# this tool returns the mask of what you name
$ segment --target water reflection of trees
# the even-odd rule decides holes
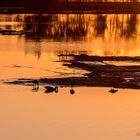
[[[128,15],[127,20],[127,25],[123,30],[123,34],[121,35],[127,37],[125,38],[130,38],[136,36],[137,32],[137,16],[135,15]]]
[[[86,15],[82,14],[78,15],[65,15],[43,14],[45,15],[42,14],[38,15],[29,15],[25,16],[25,23],[24,25],[25,37],[27,40],[30,39],[36,42],[40,42],[40,40],[44,39],[56,41],[70,41],[81,40],[85,39],[89,36],[90,36],[94,37],[92,38],[101,37],[105,39],[116,39],[120,38],[129,39],[137,37],[138,33],[138,17],[136,14],[126,15],[101,15],[103,14],[95,15]],[[90,53],[86,50],[81,52],[77,49],[69,51],[67,50],[68,49],[64,50],[63,49],[56,52],[58,54],[79,54],[86,53],[84,54]],[[31,49],[38,58],[39,60],[41,53],[41,49],[35,48],[31,48]],[[109,49],[106,53],[107,54],[105,55],[110,54]],[[25,51],[29,52],[29,48],[25,48],[28,49]]]
[[[24,29],[26,33],[25,36],[28,39],[35,39],[37,40],[45,38],[49,39],[62,40],[70,38],[74,39],[72,40],[80,39],[80,37],[85,37],[87,34],[87,27],[88,27],[86,22],[85,21],[84,15],[77,15],[73,17],[75,18],[70,18],[68,14],[65,19],[66,20],[59,21],[58,15],[51,14],[47,15],[42,15],[42,14],[40,15],[26,16],[25,19],[25,25]]]
[[[24,23],[25,38],[28,39],[38,40],[43,39],[52,39],[58,41],[62,41],[73,40],[78,40],[86,38],[92,28],[93,32],[90,36],[96,37],[100,36],[105,37],[105,33],[109,38],[120,38],[124,37],[125,38],[129,38],[136,37],[138,30],[137,31],[138,25],[137,15],[134,14],[130,15],[112,15],[112,17],[108,17],[108,15],[101,15],[103,14],[97,15],[86,15],[82,14],[76,15],[63,15],[61,18],[61,15],[48,14],[46,15],[40,14],[38,15],[29,15],[25,16],[25,25]]]
[[[42,51],[41,47],[40,42],[35,42],[37,43],[33,46],[27,46],[29,45],[25,46],[24,50],[25,48],[25,55],[32,54],[38,59],[40,59]]]
[[[97,36],[101,35],[104,36],[107,25],[107,16],[99,15],[97,15],[95,21],[94,28],[95,34],[93,35]]]
[[[123,37],[127,39],[134,37],[136,37],[138,32],[138,21],[137,16],[136,14],[133,14],[129,15],[113,15],[115,16],[111,19],[110,20],[110,36],[111,38],[113,33],[114,33],[114,37],[117,38],[121,38]]]

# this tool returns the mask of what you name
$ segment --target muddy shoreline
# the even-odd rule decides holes
[[[73,69],[77,68],[88,71],[86,72],[89,72],[79,77],[75,77],[55,78],[42,78],[36,79],[40,82],[39,83],[44,85],[47,84],[70,87],[68,86],[81,86],[100,87],[112,87],[119,88],[136,89],[140,89],[140,65],[120,66],[118,66],[111,64],[104,63],[104,61],[123,61],[140,62],[140,57],[100,57],[96,56],[78,55],[70,55],[71,59],[67,60],[60,60],[62,61],[64,66],[69,67]],[[32,80],[34,79],[16,79],[18,80],[5,82],[3,83],[10,84],[33,85],[32,84]],[[90,63],[87,62],[91,61],[90,62]]]

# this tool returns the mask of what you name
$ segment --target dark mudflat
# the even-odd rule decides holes
[[[88,71],[89,73],[84,75],[80,77],[75,77],[55,78],[44,78],[38,79],[39,82],[43,84],[52,84],[66,86],[85,86],[104,87],[112,87],[121,88],[136,89],[140,89],[140,65],[126,66],[118,66],[104,63],[104,61],[125,61],[140,62],[140,58],[138,57],[99,57],[95,56],[79,55],[81,56],[73,55],[71,60],[64,61],[64,65],[71,68],[79,68]],[[32,78],[31,80],[27,79],[19,79],[19,80],[7,82],[5,83],[12,84],[21,84],[30,83],[32,82]],[[103,64],[104,65],[96,64],[96,63],[92,65],[84,62],[89,62],[87,61],[94,62],[99,62]]]

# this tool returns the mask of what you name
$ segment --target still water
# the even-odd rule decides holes
[[[122,14],[118,15],[73,15],[75,14],[61,15],[43,14],[39,15],[21,14],[16,14],[12,15],[0,15],[0,81],[11,80],[20,78],[58,77],[76,75],[78,76],[85,72],[81,70],[74,70],[63,66],[63,62],[57,62],[58,60],[67,59],[67,57],[59,57],[60,54],[83,54],[103,56],[140,56],[140,15],[126,15]],[[38,92],[32,92],[31,87],[12,85],[5,85],[1,84],[0,87],[0,127],[0,138],[4,140],[60,140],[91,140],[95,139],[100,140],[120,140],[124,139],[129,140],[135,140],[140,139],[140,101],[139,90],[127,90],[119,89],[118,93],[113,95],[108,93],[109,89],[107,88],[95,88],[79,87],[75,88],[76,94],[72,96],[69,93],[69,88],[61,88],[58,94],[45,94],[42,86]]]
[[[4,140],[40,140],[91,140],[95,139],[102,140],[123,140],[121,139],[130,140],[140,140],[140,95],[138,90],[122,90],[121,88],[117,94],[112,94],[108,93],[109,88],[86,88],[88,87],[75,88],[76,94],[72,95],[69,94],[69,88],[63,88],[59,89],[59,93],[45,94],[42,87],[39,92],[32,93],[30,87],[14,86],[0,85],[0,111],[1,109],[0,118],[0,138]]]
[[[119,15],[73,15],[75,14],[65,15],[66,14],[61,15],[43,14],[39,15],[21,14],[22,15],[15,14],[13,15],[1,15],[0,18],[0,68],[0,80],[4,80],[12,78],[27,78],[50,77],[69,76],[74,74],[78,75],[83,72],[77,70],[75,71],[62,66],[62,63],[56,61],[68,58],[61,58],[57,56],[60,54],[83,54],[105,56],[140,56],[140,15],[123,15],[125,14]]]

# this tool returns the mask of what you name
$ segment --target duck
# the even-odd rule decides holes
[[[34,80],[32,81],[33,85],[33,89],[39,89],[39,82],[36,80]]]
[[[70,94],[73,94],[71,95],[75,94],[75,91],[73,89],[70,89]]]
[[[46,93],[50,93],[53,92],[58,93],[58,87],[56,85],[55,87],[49,86],[45,86],[45,91]]]
[[[109,90],[109,92],[114,94],[114,93],[118,92],[118,89],[111,88],[113,89]]]

